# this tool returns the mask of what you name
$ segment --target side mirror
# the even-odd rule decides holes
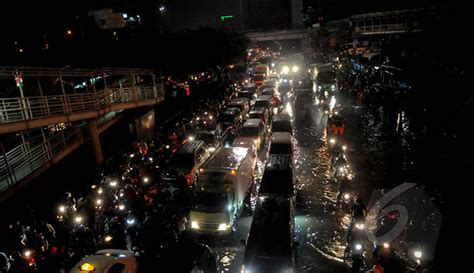
[[[243,246],[246,246],[246,243],[244,239],[241,239],[240,242]]]
[[[292,246],[294,247],[292,248],[296,248],[300,246],[300,243],[297,241],[295,241]]]

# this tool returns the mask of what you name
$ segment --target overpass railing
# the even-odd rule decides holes
[[[100,110],[108,106],[119,103],[129,102],[152,99],[163,99],[164,93],[162,84],[154,86],[145,86],[125,88],[111,88],[93,93],[58,95],[8,98],[0,98],[0,123],[4,123],[20,121],[76,113]]]
[[[0,155],[0,193],[4,192],[15,185],[18,182],[67,149],[70,145],[82,142],[83,138],[80,128],[73,128],[75,129],[64,130],[56,133],[50,137],[34,143],[28,142],[23,143],[7,152],[3,152]]]

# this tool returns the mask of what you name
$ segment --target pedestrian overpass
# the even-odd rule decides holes
[[[249,32],[245,34],[252,42],[283,41],[298,40],[300,41],[301,49],[303,50],[309,46],[309,32],[305,29],[291,29],[287,30],[283,30],[265,31]]]
[[[411,9],[409,10],[399,10],[393,11],[362,14],[355,15],[350,17],[349,20],[351,26],[357,35],[368,35],[391,34],[411,32],[418,32],[422,31],[424,18],[427,14],[431,12],[430,10],[420,9]]]
[[[0,83],[7,83],[0,88],[0,123],[0,136],[4,142],[9,133],[18,133],[22,139],[20,144],[14,147],[4,148],[6,143],[1,143],[0,158],[0,194],[13,190],[20,184],[34,178],[59,161],[89,139],[91,140],[97,165],[103,161],[99,137],[99,133],[104,131],[122,117],[122,110],[155,105],[164,100],[164,91],[163,84],[157,80],[151,70],[143,69],[123,69],[111,68],[89,69],[54,68],[8,67],[0,67]],[[23,132],[37,132],[37,138],[29,140],[23,137]],[[59,124],[63,125],[64,129],[51,131],[50,128]],[[13,92],[19,96],[5,97]]]

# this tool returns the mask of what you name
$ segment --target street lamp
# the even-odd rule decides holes
[[[66,32],[67,35],[70,36],[72,35],[72,30],[71,29],[67,29]]]
[[[165,6],[163,5],[162,4],[159,8],[160,13],[164,13],[165,9]]]

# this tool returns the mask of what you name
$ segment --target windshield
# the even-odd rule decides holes
[[[250,113],[249,116],[250,119],[262,119],[263,115],[262,113],[254,112],[255,113]]]
[[[218,122],[222,122],[233,123],[234,121],[234,116],[230,114],[221,114],[218,118]]]
[[[324,83],[328,82],[326,83],[334,82],[335,80],[335,74],[332,72],[325,72],[323,73],[319,73],[317,77],[318,82]]]
[[[256,101],[254,106],[257,107],[261,107],[268,108],[269,104],[269,101],[265,100],[259,100],[257,101]]]
[[[219,193],[205,192],[197,192],[194,194],[193,205],[193,210],[207,212],[221,212],[225,211],[227,203],[227,198],[226,194]]]
[[[257,137],[258,135],[258,127],[243,127],[241,132],[241,136],[246,137]]]
[[[209,145],[213,145],[215,140],[215,138],[213,134],[207,133],[197,133],[196,135],[196,139],[199,140],[200,140]]]
[[[272,154],[292,154],[292,150],[291,145],[287,144],[279,143],[272,143],[270,147],[270,149],[269,153]]]
[[[191,169],[194,165],[194,154],[184,153],[178,153],[174,154],[171,160],[171,165],[176,168],[185,169]]]
[[[253,94],[252,93],[244,92],[240,92],[239,94],[238,92],[238,97],[242,98],[246,98],[251,99],[253,98]]]
[[[291,124],[289,122],[283,121],[279,121],[281,122],[273,122],[272,127],[272,132],[287,132],[291,134],[292,132]]]

